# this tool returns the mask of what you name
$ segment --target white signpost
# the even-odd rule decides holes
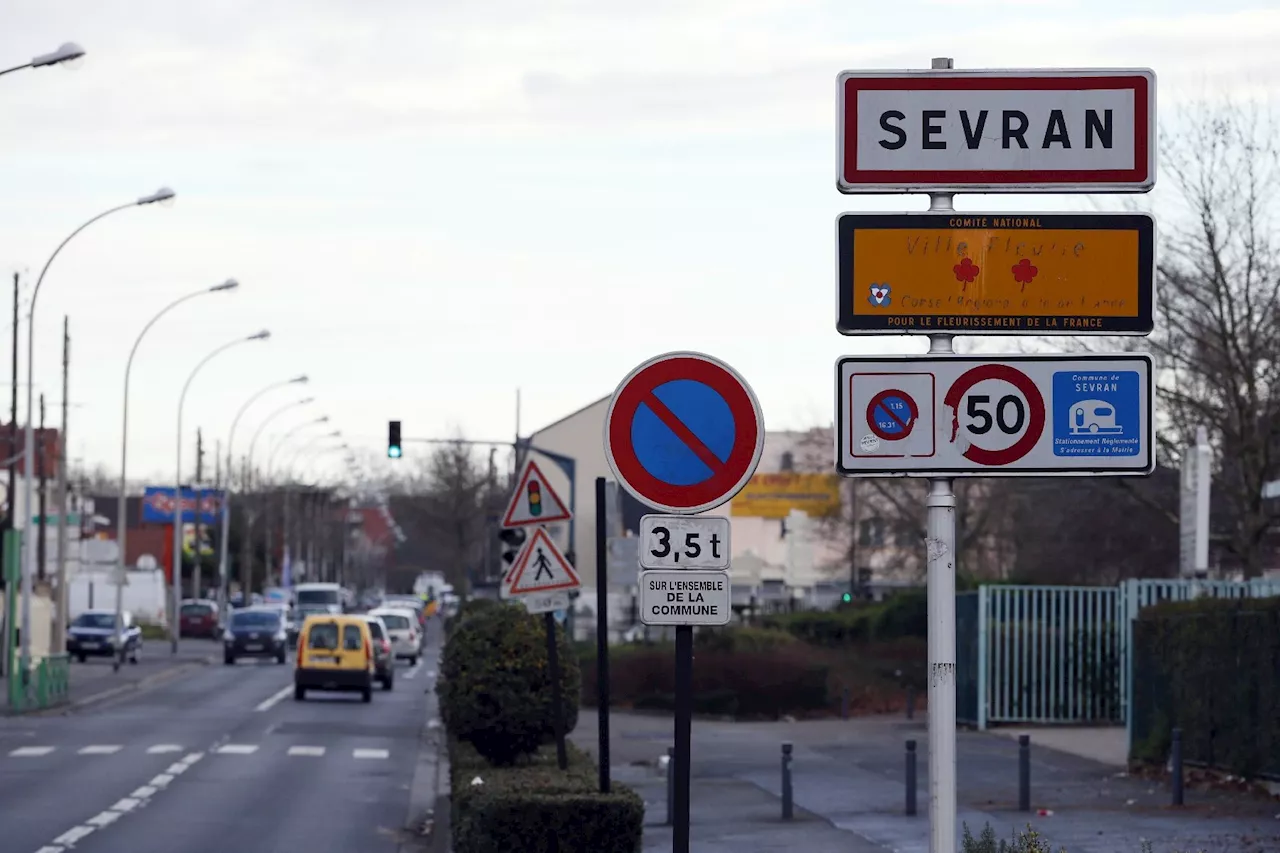
[[[1197,431],[1195,444],[1187,448],[1182,461],[1180,499],[1180,573],[1183,577],[1203,579],[1207,577],[1209,565],[1209,528],[1212,449],[1209,444],[1206,427],[1200,426]]]
[[[538,527],[526,541],[504,580],[504,597],[519,599],[531,613],[549,612],[562,609],[569,604],[568,592],[580,588],[580,580],[567,558],[562,554],[544,528]]]
[[[929,358],[845,358],[838,361],[836,469],[845,476],[928,476],[926,540],[928,603],[928,724],[930,853],[956,851],[956,763],[955,500],[954,476],[1148,474],[1152,468],[1151,361],[1145,356],[984,359],[953,354],[955,332],[1007,326],[1011,315],[1031,306],[1030,297],[1019,295],[1015,311],[995,298],[964,298],[984,266],[996,277],[973,290],[1009,288],[1008,274],[1021,293],[1037,276],[1035,240],[1006,235],[1001,245],[1015,255],[993,266],[985,253],[1001,235],[989,234],[884,245],[860,273],[857,251],[865,262],[869,248],[837,251],[837,331],[895,335],[905,328],[930,335]],[[1156,179],[1155,75],[1147,69],[956,71],[950,58],[935,58],[928,71],[849,71],[837,76],[837,187],[843,194],[928,192],[930,213],[952,215],[956,192],[1147,192]],[[1100,311],[1112,298],[1090,299],[1051,273],[1036,298],[1086,302],[1076,313]],[[881,330],[845,300],[847,294],[881,308],[927,314]],[[1097,275],[1080,274],[1079,279],[1106,292],[1125,252],[1111,250]],[[924,275],[901,261],[919,246],[951,261]],[[963,297],[921,302],[920,287],[943,290],[942,282]],[[1074,258],[1099,255],[1093,237],[1072,240]],[[1078,334],[1061,323],[1045,323],[1028,334]],[[1146,322],[1132,321],[1128,333],[1147,334]],[[962,228],[991,231],[987,223],[960,222]],[[1087,326],[1085,334],[1105,334],[1104,322]],[[1018,227],[1042,228],[1038,220]]]
[[[640,566],[646,570],[669,569],[698,569],[726,571],[730,568],[730,519],[724,516],[645,515],[641,518],[638,552]]]
[[[682,570],[649,570],[640,575],[638,602],[642,624],[653,626],[721,626],[729,623],[732,615],[731,600],[731,582],[727,573],[722,571]]]
[[[1091,474],[1147,474],[1153,470],[1152,360],[1147,354],[1127,355],[1025,355],[996,360],[981,356],[939,355],[915,357],[844,357],[837,364],[838,426],[837,472],[849,477],[899,475],[926,477]]]

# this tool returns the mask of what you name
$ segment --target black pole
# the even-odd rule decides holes
[[[914,817],[917,813],[917,742],[913,739],[908,739],[906,743],[906,784],[905,815]]]
[[[676,774],[674,790],[675,815],[673,837],[673,853],[690,853],[690,814],[692,683],[693,627],[686,625],[676,626],[675,699],[675,753],[673,770]]]
[[[597,683],[599,788],[601,793],[609,793],[611,789],[609,710],[610,696],[609,671],[607,539],[606,482],[605,477],[597,477],[595,481],[595,518],[596,583]]]
[[[1030,740],[1029,735],[1020,735],[1018,740],[1019,746],[1018,758],[1019,798],[1019,811],[1026,812],[1031,811],[1030,798]]]
[[[563,704],[561,688],[561,680],[556,635],[556,623],[553,613],[549,611],[544,614],[547,640],[548,670],[551,681],[552,697],[553,730],[556,743],[558,769],[567,770],[567,754],[563,721]]]
[[[1184,784],[1183,761],[1182,733],[1180,728],[1174,728],[1172,732],[1171,751],[1170,761],[1172,806],[1184,806]]]
[[[37,578],[43,582],[47,577],[47,534],[46,519],[47,505],[46,501],[47,475],[45,464],[45,395],[39,394],[39,430],[36,436],[36,445],[39,449],[35,459],[38,483],[37,510],[38,514],[37,533]]]

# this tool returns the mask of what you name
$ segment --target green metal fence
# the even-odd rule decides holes
[[[1280,595],[1280,581],[1227,582],[1226,581],[1156,580],[1128,580],[1114,587],[986,585],[957,597],[957,718],[981,728],[1000,723],[1070,724],[1129,724],[1132,699],[1132,624],[1141,608],[1166,600],[1185,600],[1200,596],[1233,597]]]
[[[5,669],[5,681],[9,711],[13,713],[22,713],[49,708],[67,702],[69,694],[70,656],[64,654],[50,655],[27,662],[25,668],[19,656],[18,641],[18,591],[20,587],[20,532],[11,530],[4,533],[2,570],[6,579],[4,623],[8,653]]]

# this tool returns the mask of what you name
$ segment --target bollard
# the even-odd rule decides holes
[[[842,720],[848,720],[850,712],[850,691],[849,687],[845,686],[842,691],[841,710],[841,716]]]
[[[781,764],[782,820],[791,820],[793,816],[793,797],[791,772],[792,750],[792,743],[783,743],[781,749],[782,753]]]
[[[1018,792],[1019,810],[1023,812],[1031,811],[1030,799],[1030,735],[1020,735],[1018,741],[1019,745],[1018,764]]]
[[[1172,806],[1184,806],[1184,790],[1182,740],[1181,728],[1174,728],[1172,732],[1170,764],[1172,795]]]
[[[906,719],[912,720],[914,717],[916,694],[914,686],[908,686],[906,693]]]
[[[906,816],[915,816],[917,812],[917,744],[915,740],[906,740],[906,789],[905,812]]]
[[[667,785],[666,789],[667,797],[667,802],[666,825],[670,826],[673,825],[674,809],[675,773],[675,751],[674,747],[668,747],[667,754],[668,759],[667,770]]]

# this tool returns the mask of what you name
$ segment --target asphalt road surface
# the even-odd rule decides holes
[[[0,719],[0,847],[7,853],[132,853],[139,850],[178,850],[184,853],[269,853],[280,850],[387,853],[420,849],[406,828],[416,811],[434,806],[436,734],[434,690],[436,658],[432,648],[415,668],[401,662],[393,692],[377,689],[369,705],[353,694],[313,694],[299,704],[292,696],[292,663],[252,662],[198,668],[181,677],[65,717]]]

